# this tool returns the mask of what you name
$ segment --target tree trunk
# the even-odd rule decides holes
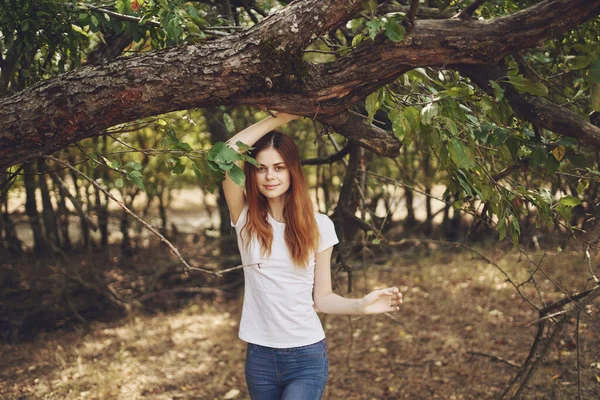
[[[47,170],[44,159],[39,159],[37,164],[39,173],[38,177],[39,187],[41,193],[42,207],[42,218],[46,235],[46,239],[56,247],[61,248],[59,233],[58,234],[57,217],[50,196],[50,191],[47,182]]]
[[[120,247],[121,251],[122,260],[130,258],[133,254],[131,243],[131,239],[129,233],[129,217],[128,212],[122,211],[120,221],[120,230],[122,234],[122,238]]]
[[[73,186],[74,192],[74,200],[79,203],[81,209],[80,209],[78,213],[79,217],[79,221],[81,244],[84,249],[89,249],[91,244],[90,239],[90,228],[87,217],[89,214],[90,208],[90,204],[89,199],[86,195],[86,203],[88,210],[88,215],[85,214],[83,208],[84,203],[83,203],[79,185],[78,182],[78,178],[77,174],[73,171],[69,169],[69,172]],[[68,154],[67,158],[68,158],[70,164],[75,166],[75,158],[72,154]]]
[[[337,221],[336,229],[339,238],[342,251],[348,252],[352,246],[359,228],[355,220],[347,215],[354,215],[359,205],[359,198],[356,183],[357,174],[360,163],[360,148],[356,142],[349,143],[350,148],[348,165],[344,179],[342,188],[339,195],[338,203],[334,212],[333,219]]]
[[[21,254],[22,250],[22,241],[18,238],[14,223],[10,217],[10,216],[6,208],[4,210],[0,211],[2,220],[1,224],[4,232],[4,237],[3,244],[7,250],[9,255],[14,256]]]
[[[432,210],[431,197],[432,192],[431,183],[434,179],[431,169],[431,163],[430,156],[429,152],[425,152],[424,156],[422,161],[423,165],[425,188],[424,192],[425,192],[426,219],[424,223],[423,230],[424,235],[428,237],[431,236],[433,229],[433,214]]]
[[[10,217],[8,210],[8,196],[9,184],[7,181],[9,174],[5,173],[0,175],[0,187],[2,187],[4,191],[0,197],[0,237],[2,244],[2,248],[7,251],[7,255],[11,256],[20,254],[22,249],[22,244],[17,235],[14,223]]]
[[[59,184],[53,179],[54,187],[56,192],[58,192],[57,200],[58,210],[58,220],[60,229],[62,249],[66,251],[70,251],[72,249],[72,245],[69,234],[69,213],[68,209],[66,205],[66,199],[68,196],[66,192],[66,188]]]
[[[23,163],[23,174],[26,197],[25,209],[28,217],[33,236],[34,245],[33,250],[36,255],[42,255],[46,253],[47,247],[37,207],[37,203],[35,193],[36,189],[35,180],[35,169],[31,163]]]

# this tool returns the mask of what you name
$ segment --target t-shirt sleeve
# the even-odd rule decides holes
[[[233,222],[230,216],[231,225],[232,227],[239,228],[243,227],[246,221],[248,212],[248,208],[247,203],[245,203],[243,208],[238,219],[235,224]]]
[[[339,241],[335,229],[334,224],[328,216],[321,214],[317,214],[317,219],[319,227],[320,233],[320,239],[318,249],[317,251],[318,253],[329,248],[340,242]]]

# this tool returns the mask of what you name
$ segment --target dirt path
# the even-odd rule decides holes
[[[454,254],[437,250],[432,256],[401,254],[384,266],[370,267],[368,285],[370,289],[393,283],[401,287],[406,299],[402,310],[390,317],[384,315],[355,318],[339,316],[321,316],[327,334],[330,357],[330,377],[324,400],[412,399],[492,399],[498,394],[517,369],[482,354],[499,357],[518,364],[524,360],[535,332],[535,326],[523,326],[537,317],[496,269],[466,254]],[[243,370],[245,346],[236,336],[241,301],[218,299],[210,303],[199,298],[177,312],[147,316],[140,315],[112,324],[95,324],[89,333],[57,332],[40,336],[35,342],[0,346],[0,399],[248,399]],[[558,340],[527,391],[527,399],[576,399],[576,380],[574,330],[571,325]],[[600,330],[597,303],[588,310],[596,319],[582,319],[580,338],[583,399],[600,399]],[[563,253],[548,259],[545,269],[561,276],[561,285],[576,287],[584,263],[574,262],[575,255]],[[526,268],[514,253],[489,251],[487,255],[516,277],[525,276]],[[548,282],[541,282],[548,300],[561,298]],[[365,283],[359,270],[355,278],[357,294],[363,291]]]

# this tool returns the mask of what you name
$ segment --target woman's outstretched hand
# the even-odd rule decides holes
[[[373,291],[362,299],[363,311],[366,314],[372,314],[397,311],[399,310],[399,305],[403,302],[402,295],[397,287],[392,287]]]

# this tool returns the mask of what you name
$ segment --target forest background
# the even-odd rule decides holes
[[[316,209],[331,216],[340,239],[332,261],[335,290],[352,298],[379,286],[399,285],[406,300],[399,314],[357,318],[322,316],[331,356],[327,399],[468,398],[596,398],[600,397],[598,208],[600,128],[600,0],[373,0],[367,1],[299,0],[292,2],[268,0],[120,0],[114,1],[4,0],[0,1],[0,315],[0,398],[169,398],[248,398],[243,379],[244,346],[236,337],[244,278],[219,183],[226,170],[242,185],[244,178],[235,162],[249,157],[234,153],[223,144],[235,132],[276,110],[305,116],[281,129],[299,144]]]

